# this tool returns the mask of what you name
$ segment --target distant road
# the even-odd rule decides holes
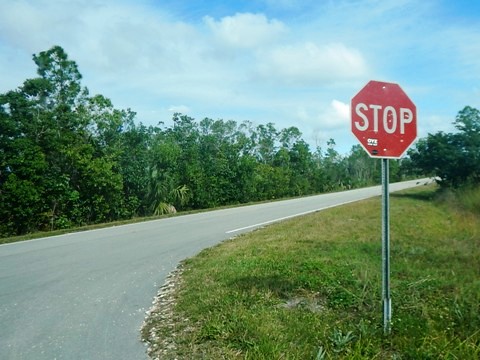
[[[236,235],[274,222],[331,207],[380,195],[380,186],[368,188],[242,207],[219,210],[85,232],[81,232],[0,246],[0,359],[11,360],[23,359],[27,360],[79,360],[126,360],[147,359],[145,346],[141,343],[139,331],[146,312],[168,273],[183,259],[194,255],[201,250]],[[390,184],[390,191],[396,191],[428,183],[429,179]]]

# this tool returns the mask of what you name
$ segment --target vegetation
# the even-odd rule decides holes
[[[368,185],[379,182],[377,163],[358,146],[354,146],[349,156],[342,156],[335,149],[335,142],[331,139],[326,150],[316,149],[312,152],[298,129],[294,127],[278,130],[272,123],[255,125],[247,121],[241,123],[206,118],[200,121],[181,114],[173,114],[173,125],[145,126],[137,122],[133,110],[117,110],[108,98],[101,95],[91,96],[81,82],[82,77],[75,62],[70,59],[61,47],[57,46],[33,56],[39,77],[27,80],[19,88],[0,95],[0,232],[0,237],[69,228],[165,213],[309,194]],[[392,162],[392,181],[403,177],[399,163]]]
[[[479,258],[480,111],[468,106],[460,111],[454,122],[457,132],[431,134],[419,141],[404,160],[390,162],[391,181],[417,175],[437,176],[441,187],[440,200],[432,201],[434,189],[423,189],[395,196],[392,202],[392,281],[394,308],[393,335],[383,338],[379,300],[379,203],[373,200],[308,216],[265,229],[205,251],[199,256],[184,262],[179,290],[173,293],[172,312],[162,315],[163,323],[154,317],[145,329],[145,337],[167,339],[173,330],[177,340],[165,352],[191,358],[300,359],[317,358],[479,358]],[[0,95],[0,237],[27,234],[37,231],[51,231],[147,216],[359,187],[380,182],[378,163],[356,144],[347,155],[338,154],[332,138],[324,149],[311,150],[296,127],[277,129],[275,125],[206,118],[199,121],[183,114],[173,114],[172,125],[146,126],[137,121],[135,111],[116,109],[108,98],[101,95],[90,95],[77,66],[59,45],[33,56],[39,77],[25,80],[20,87]]]
[[[459,132],[453,133],[449,133],[439,132],[435,134],[430,134],[425,138],[420,140],[415,148],[409,151],[409,155],[413,165],[423,173],[438,176],[440,180],[440,184],[445,188],[458,188],[467,186],[474,187],[480,185],[480,111],[467,105],[457,116],[453,124]]]
[[[353,146],[349,154],[341,155],[335,149],[335,141],[331,138],[324,150],[318,148],[312,151],[296,126],[277,130],[272,123],[255,125],[247,120],[241,123],[207,118],[199,121],[183,114],[174,114],[171,127],[161,122],[156,126],[145,126],[137,121],[134,111],[116,109],[108,98],[101,95],[91,96],[81,82],[82,77],[77,66],[59,45],[33,56],[39,77],[25,80],[19,88],[0,95],[0,233],[0,237],[28,234],[38,231],[50,231],[174,212],[311,194],[371,185],[379,182],[378,162],[370,158],[360,145]],[[453,134],[437,133],[420,140],[407,159],[389,162],[392,182],[410,176],[429,174],[438,177],[444,188],[475,187],[480,180],[480,111],[468,106],[459,113],[454,123],[459,132]]]
[[[152,356],[164,359],[186,358],[193,359],[478,359],[480,355],[480,272],[480,218],[453,197],[437,198],[435,187],[421,187],[391,196],[392,266],[391,284],[393,311],[392,333],[389,337],[383,334],[381,282],[380,200],[373,199],[294,219],[247,234],[207,250],[181,264],[180,271],[159,296],[156,309],[147,320],[143,333]]]

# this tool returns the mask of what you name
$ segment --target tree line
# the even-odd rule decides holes
[[[38,76],[24,81],[18,88],[0,95],[0,236],[8,236],[174,212],[319,193],[376,184],[380,181],[379,160],[371,159],[360,145],[355,145],[347,155],[340,155],[335,148],[335,141],[331,138],[325,149],[317,148],[312,151],[297,127],[278,129],[271,123],[257,125],[250,122],[206,118],[198,121],[184,114],[173,114],[172,125],[147,126],[137,122],[135,111],[116,109],[108,98],[101,95],[90,95],[88,89],[81,84],[82,77],[77,66],[59,45],[33,56]],[[407,160],[391,161],[390,177],[392,181],[417,173],[434,171],[422,165],[424,150],[424,139]]]
[[[408,152],[410,159],[410,166],[414,172],[421,172],[425,174],[438,177],[438,181],[442,188],[446,188],[455,189],[469,187],[478,187],[480,183],[480,111],[470,106],[466,106],[458,114],[453,122],[453,124],[457,131],[453,133],[447,133],[440,131],[434,134],[428,134],[428,136],[419,140],[414,148]]]

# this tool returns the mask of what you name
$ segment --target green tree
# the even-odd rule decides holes
[[[466,168],[466,174],[467,182],[471,182],[477,184],[480,182],[480,110],[474,108],[469,106],[467,106],[459,112],[454,122],[455,127],[459,131],[457,143],[460,147],[459,150],[463,159],[463,162]]]
[[[172,213],[176,212],[179,205],[184,205],[188,199],[189,192],[186,184],[180,184],[180,174],[182,154],[183,148],[177,143],[176,134],[166,130],[166,132],[157,132],[153,141],[148,166],[148,176],[147,199],[148,208],[150,213],[157,215],[165,213]]]
[[[459,132],[453,133],[438,132],[435,134],[430,134],[425,138],[419,140],[414,148],[409,151],[409,155],[412,161],[412,167],[416,168],[425,174],[439,177],[439,181],[442,186],[451,187],[457,187],[469,184],[478,184],[480,181],[480,113],[477,109],[467,106],[456,117],[454,124]]]
[[[136,125],[133,120],[133,116],[128,116],[123,124],[123,128],[120,147],[122,150],[120,154],[119,164],[123,182],[124,203],[122,208],[123,212],[122,217],[145,216],[151,214],[152,202],[148,197],[151,196],[146,189],[148,189],[151,179],[150,167],[153,150],[153,141],[155,134],[159,130],[152,127],[147,127],[142,124]]]
[[[1,235],[18,234],[38,230],[46,230],[168,212],[315,193],[368,184],[373,176],[374,164],[355,147],[347,157],[337,153],[334,139],[329,140],[325,154],[319,149],[312,153],[297,127],[276,130],[274,123],[255,125],[248,121],[242,123],[206,118],[198,122],[186,115],[174,114],[172,127],[136,125],[134,111],[116,109],[108,98],[101,95],[90,96],[88,90],[81,83],[82,77],[76,64],[60,46],[32,55],[37,68],[38,77],[26,80],[18,89],[0,95],[0,215],[4,220],[0,225]],[[465,175],[472,180],[478,178],[478,110],[467,108],[457,116],[456,125],[462,136],[447,136],[444,146],[457,146],[464,159],[475,159]],[[428,160],[413,156],[417,165]],[[426,144],[420,141],[418,149]]]
[[[275,127],[273,123],[269,123],[265,125],[258,125],[255,132],[253,134],[253,141],[256,147],[256,154],[259,161],[265,164],[270,164],[273,162],[277,148],[278,140],[278,132]]]
[[[367,152],[359,144],[353,146],[347,158],[346,159],[349,183],[351,187],[358,187],[378,184],[381,177],[380,174],[380,160],[371,158]],[[392,165],[392,161],[390,161],[390,165]]]
[[[37,67],[37,72],[40,77],[47,86],[48,92],[47,106],[53,108],[62,108],[67,111],[81,104],[84,96],[88,94],[86,88],[82,88],[81,83],[82,76],[79,71],[77,64],[73,61],[68,59],[66,52],[59,46],[55,46],[47,51],[40,52],[38,55],[33,55],[33,59]]]
[[[326,190],[330,191],[348,188],[349,186],[349,181],[347,171],[347,166],[346,162],[344,158],[335,148],[336,144],[333,138],[328,140],[327,145],[327,149],[323,158],[322,166],[323,166],[325,172],[326,182]]]
[[[418,141],[415,147],[409,151],[409,155],[414,165],[426,175],[435,176],[439,177],[441,184],[445,186],[460,186],[464,181],[466,176],[463,156],[459,156],[458,146],[457,142],[458,138],[455,134],[439,132],[435,134],[430,134],[425,138]]]
[[[132,114],[114,109],[110,101],[102,96],[88,97],[88,90],[79,83],[82,77],[75,62],[69,59],[62,47],[56,46],[33,56],[39,77],[27,80],[16,90],[0,95],[1,160],[0,177],[0,210],[13,226],[3,232],[21,233],[42,229],[50,229],[92,222],[109,221],[121,216],[123,207],[122,176],[119,165],[121,151],[122,125],[125,120],[131,118]]]

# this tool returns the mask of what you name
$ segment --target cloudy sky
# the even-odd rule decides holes
[[[346,152],[357,142],[350,131],[349,103],[352,97],[371,79],[398,83],[417,105],[419,136],[426,136],[427,132],[453,131],[451,124],[458,112],[467,104],[480,109],[480,1],[472,0],[227,0],[0,0],[0,93],[15,89],[26,79],[37,76],[32,55],[56,45],[62,46],[72,60],[76,61],[83,76],[83,84],[94,94],[101,94],[111,99],[116,108],[130,108],[137,112],[137,121],[151,126],[163,121],[168,125],[174,112],[181,112],[199,120],[205,117],[216,119],[250,120],[255,124],[274,123],[278,129],[291,126],[298,126],[309,145],[325,147],[326,140],[333,137],[339,151]]]

